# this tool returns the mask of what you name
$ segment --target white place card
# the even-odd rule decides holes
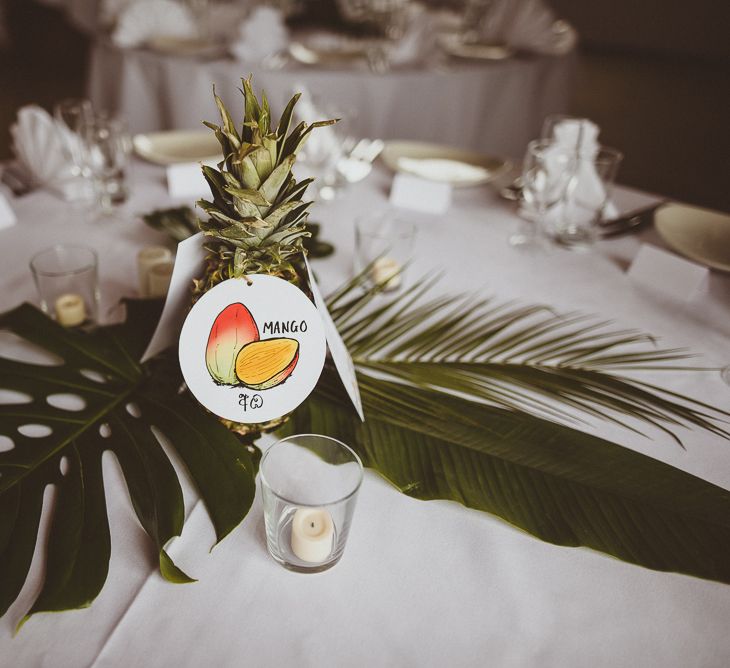
[[[167,166],[167,183],[169,195],[174,198],[196,198],[206,196],[210,194],[210,189],[202,172],[201,163],[180,163]]]
[[[406,173],[397,173],[393,180],[390,193],[390,203],[395,207],[436,215],[445,213],[451,205],[452,187],[449,183],[442,183],[428,180]]]
[[[326,303],[317,284],[308,261],[305,255],[305,264],[307,269],[309,282],[314,298],[315,305],[319,312],[323,323],[328,346],[335,366],[346,390],[361,420],[365,421],[360,393],[353,362],[348,350],[341,337],[327,308]]]
[[[17,222],[17,218],[14,211],[6,197],[0,192],[0,229],[2,229],[14,226]]]
[[[169,288],[161,317],[141,361],[146,361],[171,346],[176,344],[180,330],[191,305],[191,291],[193,279],[202,276],[206,251],[203,246],[203,232],[182,241],[178,244],[176,256]]]
[[[657,291],[681,301],[688,301],[705,288],[709,275],[709,270],[703,266],[651,245],[647,244],[642,244],[628,271],[628,276],[632,282]]]

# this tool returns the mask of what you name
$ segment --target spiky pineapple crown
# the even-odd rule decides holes
[[[251,273],[275,274],[296,281],[292,260],[302,251],[302,238],[310,235],[306,226],[307,210],[312,203],[301,201],[312,178],[297,182],[292,173],[298,150],[314,128],[332,124],[335,120],[317,122],[310,125],[302,122],[289,132],[293,111],[300,95],[295,95],[288,103],[275,129],[272,124],[270,108],[264,92],[260,104],[253,91],[250,79],[243,79],[244,119],[239,133],[228,111],[214,89],[214,96],[221,118],[221,126],[205,122],[214,132],[221,146],[224,158],[217,168],[203,166],[203,172],[211,190],[213,201],[201,200],[197,203],[211,218],[200,222],[201,229],[210,239],[206,247],[209,252],[205,277],[196,287],[203,293],[225,278],[238,277]]]

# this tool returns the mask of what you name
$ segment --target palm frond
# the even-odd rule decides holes
[[[422,388],[436,388],[505,409],[577,425],[598,418],[642,434],[641,424],[668,434],[681,445],[677,430],[683,427],[699,427],[726,438],[730,436],[726,425],[730,414],[722,410],[619,373],[682,368],[679,363],[694,356],[684,349],[659,349],[655,338],[640,331],[612,328],[613,323],[580,313],[559,314],[549,307],[466,297],[454,301],[448,297],[424,299],[436,280],[418,283],[397,297],[384,298],[378,290],[361,291],[366,279],[361,273],[328,300],[332,315],[359,371]]]
[[[730,492],[649,457],[584,432],[515,411],[488,406],[432,388],[414,387],[364,374],[357,374],[367,420],[362,423],[349,405],[335,370],[328,365],[314,394],[294,414],[288,430],[293,432],[324,433],[340,438],[355,448],[366,466],[371,467],[402,492],[417,499],[449,499],[492,514],[545,541],[566,546],[586,546],[636,564],[661,571],[674,571],[730,583]]]

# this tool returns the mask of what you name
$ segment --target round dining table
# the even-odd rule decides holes
[[[353,136],[433,142],[502,156],[521,157],[528,142],[539,134],[545,116],[567,111],[575,57],[571,54],[561,56],[524,54],[498,61],[455,60],[436,66],[421,64],[399,67],[385,73],[372,72],[366,67],[304,66],[290,59],[276,70],[227,58],[206,59],[157,52],[147,49],[119,49],[107,39],[97,39],[92,47],[88,87],[89,97],[98,108],[110,110],[125,119],[134,134],[160,130],[201,128],[201,119],[213,120],[218,117],[211,93],[212,85],[231,109],[240,104],[240,79],[253,74],[256,87],[265,90],[273,109],[282,109],[294,91],[305,90],[323,106],[323,113],[337,113],[347,118],[346,132]]]
[[[226,54],[225,44],[214,54],[195,56],[156,51],[146,48],[122,49],[111,40],[99,0],[39,0],[63,11],[69,21],[92,37],[88,78],[88,95],[98,108],[116,113],[126,120],[132,133],[141,133],[159,130],[200,128],[201,120],[217,118],[210,91],[214,83],[224,101],[234,106],[241,77],[254,76],[257,87],[265,89],[274,109],[281,109],[294,91],[306,90],[326,108],[346,115],[351,136],[434,142],[501,156],[521,158],[528,142],[539,134],[545,116],[568,111],[576,60],[574,51],[552,54],[518,51],[510,57],[497,60],[484,60],[448,57],[436,48],[386,72],[371,72],[365,62],[302,64],[285,52],[273,60],[275,69],[256,62],[239,61]],[[302,36],[294,30],[290,38],[295,42]]]
[[[16,627],[39,591],[54,491],[47,488],[39,538],[28,579],[19,597],[0,621],[0,667],[19,668],[258,666],[454,666],[638,668],[725,668],[730,662],[730,586],[678,574],[648,570],[584,548],[562,547],[542,542],[495,517],[448,501],[418,501],[400,493],[375,472],[366,471],[344,558],[330,571],[308,576],[284,570],[267,553],[260,493],[244,522],[211,552],[215,537],[207,512],[188,476],[173,457],[184,488],[186,522],[182,536],[169,546],[170,557],[198,582],[176,585],[163,580],[158,571],[156,550],[137,522],[117,459],[107,452],[103,464],[112,546],[109,576],[101,593],[88,609],[32,616],[16,634]],[[660,338],[663,347],[689,347],[702,355],[703,366],[718,367],[730,362],[730,276],[712,271],[705,289],[684,302],[631,280],[625,270],[643,244],[664,245],[652,228],[597,243],[588,253],[551,249],[529,251],[509,246],[506,240],[517,219],[515,208],[486,186],[456,190],[448,216],[402,213],[417,225],[415,256],[409,277],[443,272],[435,291],[456,296],[471,293],[527,303],[545,303],[558,310],[598,314],[622,327],[640,329]],[[139,215],[156,208],[192,202],[168,196],[163,168],[136,161],[131,179],[131,199],[111,218],[91,221],[43,190],[9,200],[19,222],[0,231],[0,312],[37,299],[28,268],[29,257],[55,243],[77,242],[96,248],[99,260],[103,318],[122,297],[136,294],[136,253],[145,246],[165,242],[165,236],[143,224]],[[337,247],[332,256],[312,262],[325,294],[352,275],[355,217],[385,206],[392,175],[379,165],[367,179],[349,188],[341,198],[314,206],[312,219],[322,223],[322,236]],[[730,490],[730,444],[713,433],[681,429],[683,448],[661,431],[649,438],[602,421],[585,429]],[[650,371],[644,378],[718,406],[730,406],[730,389],[716,372]],[[614,200],[620,210],[653,199],[619,187]]]

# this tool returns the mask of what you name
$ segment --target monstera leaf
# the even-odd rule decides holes
[[[86,333],[66,330],[27,304],[0,316],[0,329],[8,330],[57,357],[62,362],[52,366],[30,364],[0,357],[0,388],[18,393],[24,402],[0,405],[0,432],[14,447],[0,452],[0,613],[4,613],[20,592],[29,569],[38,531],[44,488],[55,484],[57,494],[48,544],[45,583],[29,614],[88,606],[100,591],[107,575],[110,552],[110,536],[105,503],[101,461],[104,451],[112,451],[119,461],[138,520],[158,548],[160,573],[171,582],[187,582],[191,579],[176,566],[164,550],[169,540],[181,533],[184,519],[183,497],[177,474],[152,429],[164,435],[187,466],[212,519],[219,542],[244,518],[254,498],[255,463],[251,446],[246,446],[179,389],[182,382],[176,355],[163,355],[142,366],[138,361],[157,321],[161,305],[150,302],[127,302],[128,317],[124,324]],[[64,410],[53,397],[75,395],[79,410]]]
[[[685,359],[684,351],[657,351],[650,338],[634,332],[617,332],[582,316],[561,317],[544,307],[444,299],[423,303],[424,288],[416,288],[395,299],[383,300],[373,291],[358,293],[359,278],[329,299],[330,310],[356,364],[366,419],[363,424],[350,406],[335,371],[328,365],[314,395],[294,413],[288,432],[323,433],[338,437],[356,449],[366,465],[378,471],[402,492],[418,499],[450,499],[494,515],[548,542],[567,546],[586,546],[648,568],[678,572],[730,583],[730,492],[632,450],[561,424],[598,418],[613,421],[637,432],[642,423],[676,438],[679,426],[700,428],[728,437],[722,422],[729,414],[676,394],[618,374],[618,370],[652,368]]]

